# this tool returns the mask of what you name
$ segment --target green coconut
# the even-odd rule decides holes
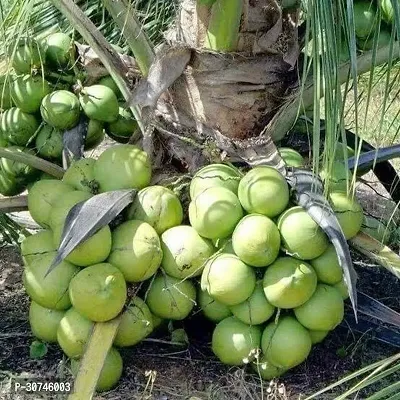
[[[123,371],[123,361],[121,356],[117,349],[116,350],[113,346],[108,352],[106,357],[98,379],[96,385],[96,391],[101,392],[108,391],[115,387],[120,379]],[[74,376],[77,376],[79,370],[80,362],[77,360],[71,359],[71,370]]]
[[[158,274],[152,281],[147,293],[147,297],[146,302],[152,313],[161,318],[175,320],[182,320],[188,316],[193,308],[195,303],[196,294],[196,290],[192,282],[188,280],[183,280],[172,277],[165,274]]]
[[[38,128],[39,124],[35,116],[25,113],[18,108],[12,107],[4,112],[1,117],[0,124],[0,129],[3,133],[8,142],[21,146],[26,146],[33,136]]]
[[[235,317],[232,316],[224,319],[215,326],[212,337],[212,350],[221,362],[228,365],[240,365],[247,364],[251,358],[253,358],[259,350],[261,338],[261,329],[256,326],[250,326],[242,322]]]
[[[394,21],[394,9],[392,4],[392,0],[380,0],[379,3],[382,13],[382,17],[387,23],[392,24]],[[400,3],[399,1],[399,5],[400,7]]]
[[[117,98],[114,92],[109,87],[101,85],[91,85],[93,86],[84,87],[82,91],[79,95],[79,100],[84,112],[88,118],[110,123],[117,120],[119,111],[119,107]]]
[[[377,49],[385,46],[389,44],[391,39],[391,33],[383,29],[381,29],[378,35],[376,40],[375,40],[373,31],[372,33],[371,31],[371,36],[369,38],[365,39],[361,39],[357,40],[357,44],[360,49],[364,51],[372,51],[375,45]]]
[[[243,261],[248,264],[255,267],[264,267],[269,265],[277,258],[280,248],[280,233],[274,222],[266,216],[258,214],[251,214],[244,217],[237,225],[232,236],[232,243],[235,254]]]
[[[344,235],[347,240],[352,238],[357,235],[360,230],[362,226],[364,216],[362,208],[357,199],[346,194],[346,192],[337,191],[330,194],[330,202],[340,225],[343,231]]]
[[[73,188],[80,191],[88,192],[93,194],[97,194],[99,190],[99,186],[98,182],[94,179],[94,167],[96,160],[92,158],[83,158],[73,162],[70,166],[66,171],[63,177],[63,182],[67,184]]]
[[[316,344],[322,342],[329,333],[329,331],[327,330],[309,330],[309,332],[312,342],[312,344]]]
[[[1,75],[0,73],[0,110],[6,110],[12,107],[13,105],[11,95],[11,87],[14,77],[11,76],[6,74],[7,75]]]
[[[164,232],[161,237],[161,244],[163,253],[162,266],[167,273],[176,278],[183,278],[199,276],[202,272],[209,257],[215,252],[211,242],[203,238],[197,233],[195,229],[189,226],[182,225],[171,228]]]
[[[354,2],[353,6],[354,18],[354,25],[355,33],[358,38],[365,38],[369,36],[373,33],[376,28],[377,21],[378,21],[376,8],[371,2],[367,1],[360,0]]]
[[[272,322],[266,327],[262,335],[261,344],[262,350],[267,361],[280,368],[287,369],[292,368],[302,363],[307,358],[310,353],[312,345],[312,341],[308,330],[301,325],[293,316],[286,316],[279,318],[278,323]]]
[[[65,314],[61,320],[57,332],[57,341],[61,348],[68,357],[73,359],[81,357],[84,353],[88,341],[94,326],[94,323],[79,313],[76,309],[72,307]]]
[[[355,154],[355,152],[353,148],[349,146],[345,146],[342,142],[338,142],[335,151],[335,159],[339,161],[343,161],[347,154],[347,158],[353,157]]]
[[[282,147],[278,149],[278,150],[283,160],[287,166],[292,167],[300,167],[304,166],[305,162],[303,156],[295,150],[291,148],[283,147]]]
[[[53,179],[48,179],[44,180],[41,180],[35,183],[28,191],[28,209],[33,219],[41,226],[48,229],[50,226],[50,215],[53,205],[58,199],[63,197],[66,193],[73,191],[72,187],[60,181]]]
[[[328,248],[329,242],[327,237],[323,231],[301,206],[295,206],[285,211],[279,218],[277,223],[281,236],[281,240],[282,246],[289,255],[304,260],[310,260],[319,256]]]
[[[92,321],[101,322],[107,321],[116,317],[123,310],[127,296],[127,290],[126,283],[122,274],[117,268],[108,263],[94,264],[82,270],[71,280],[69,287],[69,294],[73,307],[81,314]]]
[[[239,183],[242,175],[238,169],[232,166],[224,164],[211,164],[200,169],[194,176],[190,185],[190,197],[193,201],[198,194],[211,187],[222,187],[231,191],[237,195]]]
[[[265,322],[272,317],[275,311],[275,307],[270,304],[266,298],[263,288],[263,281],[261,280],[256,283],[255,289],[252,294],[248,299],[241,303],[230,307],[232,314],[241,321],[249,325],[257,325],[261,324]]]
[[[127,282],[140,282],[146,280],[156,273],[161,263],[163,255],[161,248],[160,240],[155,230],[148,223],[138,220],[131,220],[123,223],[116,228],[112,233],[112,246],[108,261],[120,270]]]
[[[389,240],[394,227],[392,224],[387,222],[371,216],[365,215],[363,221],[361,231],[367,234],[384,244],[387,244]]]
[[[287,183],[282,174],[274,168],[267,166],[261,166],[252,169],[243,177],[239,184],[238,193],[239,199],[244,209],[249,213],[258,213],[266,216],[272,218],[280,214],[287,206],[289,199],[289,188]]]
[[[124,108],[124,106],[120,104],[119,107],[118,115],[116,120],[107,124],[106,129],[107,134],[118,142],[118,138],[122,139],[122,140],[126,139],[126,142],[133,135],[138,128],[138,124],[136,120],[129,109]]]
[[[197,301],[200,308],[205,317],[214,322],[219,322],[228,317],[232,315],[232,313],[229,307],[215,300],[209,295],[207,291],[204,291],[199,288],[198,291]]]
[[[8,48],[8,55],[12,62],[12,65],[15,71],[20,74],[30,74],[33,69],[40,69],[42,65],[42,60],[44,59],[44,55],[43,51],[37,41],[30,38],[25,39],[20,39],[12,43]]]
[[[86,151],[91,150],[98,146],[104,139],[105,135],[104,126],[103,122],[94,120],[89,120],[88,125],[84,148]]]
[[[50,253],[54,256],[57,249],[53,242],[53,233],[49,230],[44,230],[29,236],[28,236],[22,241],[21,246],[21,254],[23,261],[25,265],[29,265],[35,260],[40,259]]]
[[[30,305],[29,312],[29,321],[32,333],[37,338],[46,342],[53,343],[57,343],[57,332],[61,319],[65,316],[65,311],[56,310],[45,308],[36,303],[33,300]]]
[[[44,121],[53,127],[64,131],[65,130],[70,129],[77,125],[79,121],[80,109],[79,100],[75,94],[66,90],[57,90],[45,96],[42,101],[40,108],[41,115]]]
[[[316,288],[317,284],[317,275],[311,266],[306,262],[290,257],[280,257],[271,265],[267,269],[265,273],[263,283],[266,299],[274,306],[281,308],[288,309],[296,307],[304,303],[310,299]]]
[[[46,61],[49,65],[57,67],[64,67],[68,66],[72,62],[73,62],[75,50],[73,39],[69,36],[61,32],[57,32],[52,34],[47,37],[46,42],[46,51],[45,53]]]
[[[342,297],[338,291],[338,290],[331,286],[324,284],[318,284],[314,293],[308,301],[295,309],[294,312],[298,320],[302,325],[311,330],[332,330],[343,320],[344,312],[344,305]]]
[[[310,261],[311,264],[315,271],[317,275],[318,281],[324,283],[333,285],[333,284],[337,283],[342,279],[343,271],[339,263],[339,261],[334,245],[329,245],[326,251],[320,256]]]
[[[342,160],[336,160],[331,168],[327,168],[323,167],[320,172],[320,176],[325,185],[329,187],[329,189],[333,191],[336,190],[347,190],[347,187],[350,186],[352,179],[352,174],[346,167]]]
[[[4,196],[15,196],[22,193],[25,189],[25,187],[22,182],[18,181],[15,177],[6,173],[0,165],[0,194]]]
[[[72,279],[78,272],[79,268],[64,260],[46,276],[47,272],[55,257],[55,253],[47,253],[39,259],[32,260],[30,264],[24,268],[23,281],[25,289],[31,299],[43,307],[58,310],[63,310],[68,309],[71,305],[68,289],[70,283]]]
[[[210,259],[207,263],[201,278],[201,286],[202,290],[206,290],[212,298],[226,305],[231,306],[242,303],[249,298],[255,289],[256,281],[255,270],[240,260],[237,256],[229,254],[221,254]]]
[[[123,189],[142,189],[150,184],[152,173],[150,158],[146,153],[135,146],[126,144],[121,144],[109,148],[102,153],[95,164],[94,171],[95,178],[99,183],[101,192]]]
[[[189,205],[189,217],[190,223],[197,232],[202,236],[211,239],[224,238],[230,236],[234,230],[236,225],[243,216],[243,210],[237,196],[231,191],[222,187],[211,187],[199,193]]]
[[[338,290],[343,300],[345,300],[349,298],[349,294],[347,286],[343,277],[342,280],[338,283],[334,284],[333,287]]]
[[[183,210],[179,198],[169,189],[158,185],[145,188],[140,191],[136,197],[132,205],[129,209],[127,215],[128,219],[137,219],[149,223],[156,231],[160,235],[170,228],[180,225],[183,219]]]
[[[286,369],[277,367],[270,363],[265,356],[262,356],[259,360],[252,363],[251,365],[253,369],[257,374],[259,376],[264,380],[268,380],[269,381],[282,375],[288,370]]]
[[[51,90],[49,83],[40,76],[33,77],[29,75],[23,75],[14,80],[11,86],[11,94],[14,104],[22,111],[28,113],[35,113],[39,111],[42,100]]]
[[[117,85],[112,77],[108,75],[100,79],[98,83],[100,85],[105,86],[109,88],[114,92],[118,99],[119,98],[122,96],[120,91]],[[123,51],[124,50],[120,49],[120,52],[123,53]]]
[[[43,125],[36,137],[36,147],[40,155],[44,158],[59,160],[62,158],[63,146],[63,135],[61,131],[52,127],[48,125]]]
[[[132,346],[140,342],[153,331],[153,317],[148,307],[144,301],[138,297],[136,295],[131,301],[127,309],[123,312],[119,326],[114,341],[114,345],[120,347]]]

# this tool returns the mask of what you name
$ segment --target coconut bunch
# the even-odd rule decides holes
[[[10,71],[5,75],[0,76],[0,146],[38,156],[58,164],[62,163],[63,141],[64,132],[73,129],[83,122],[85,134],[84,146],[87,151],[98,146],[103,140],[106,132],[110,137],[119,142],[126,143],[137,129],[137,123],[130,111],[123,107],[120,93],[111,76],[102,77],[95,85],[84,86],[79,82],[80,72],[77,66],[75,46],[71,38],[63,33],[54,33],[41,42],[31,39],[21,40],[9,46]],[[30,183],[38,179],[40,172],[23,164],[3,159],[0,159],[0,195],[12,196],[22,193]]]

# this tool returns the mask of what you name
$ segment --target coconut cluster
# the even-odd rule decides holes
[[[0,146],[38,156],[58,164],[62,163],[63,139],[64,132],[74,128],[80,123],[85,123],[85,150],[91,150],[102,142],[106,133],[117,142],[126,143],[137,130],[137,123],[130,111],[124,108],[120,91],[111,77],[107,75],[91,86],[82,86],[73,72],[77,70],[75,45],[71,37],[63,33],[54,33],[41,42],[30,39],[22,39],[10,45],[8,49],[10,69],[8,73],[0,76]],[[0,195],[12,196],[22,193],[28,185],[40,178],[40,171],[17,162],[0,159]]]

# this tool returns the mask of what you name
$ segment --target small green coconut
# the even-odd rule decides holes
[[[66,171],[63,177],[63,182],[75,189],[81,191],[88,192],[93,194],[97,194],[99,190],[99,186],[98,182],[94,179],[94,167],[96,160],[92,158],[84,158],[73,162],[70,166]]]
[[[263,283],[265,296],[269,303],[279,308],[290,309],[298,306],[310,299],[316,288],[317,284],[317,275],[311,266],[307,263],[291,257],[280,257],[271,265],[267,269],[265,273]]]
[[[243,210],[237,196],[231,191],[222,187],[212,187],[203,191],[194,198],[189,205],[189,217],[190,223],[197,232],[202,236],[211,239],[224,238],[230,236],[234,230],[236,225],[243,216]]]
[[[255,289],[256,281],[255,271],[249,266],[244,263],[236,256],[229,254],[221,254],[210,259],[207,263],[201,278],[201,286],[202,290],[206,290],[212,298],[226,305],[231,306],[242,303],[249,298]]]
[[[324,284],[318,284],[314,293],[308,301],[295,309],[294,312],[298,320],[302,325],[311,330],[332,330],[343,320],[344,312],[344,305],[343,300],[338,290],[331,286]]]
[[[104,126],[103,122],[94,120],[89,120],[88,125],[84,148],[86,151],[91,150],[98,146],[104,139],[105,135]]]
[[[370,2],[360,0],[354,2],[353,6],[354,18],[354,25],[356,36],[359,38],[365,38],[369,36],[373,33],[376,28],[377,22],[378,21],[376,9],[374,5]]]
[[[357,235],[360,230],[362,226],[364,216],[362,208],[357,199],[346,194],[346,192],[341,192],[332,192],[330,195],[330,202],[340,225],[343,231],[344,235],[347,240],[352,238]]]
[[[250,214],[241,219],[237,225],[232,235],[232,243],[235,254],[243,261],[248,264],[255,267],[264,267],[270,265],[277,258],[280,248],[280,233],[274,222],[266,216],[258,214]]]
[[[44,230],[29,236],[28,236],[22,241],[21,246],[21,254],[23,261],[26,266],[31,264],[34,260],[39,259],[46,255],[50,253],[54,256],[57,249],[53,242],[53,233],[49,230]]]
[[[141,190],[136,197],[132,205],[128,211],[128,219],[137,219],[149,223],[156,231],[160,235],[170,228],[180,225],[183,219],[183,210],[179,198],[169,189],[162,186],[151,186]]]
[[[264,380],[265,380],[269,381],[282,375],[288,370],[286,369],[277,367],[270,363],[265,356],[263,356],[258,360],[254,361],[251,365],[256,374],[262,378]]]
[[[112,347],[107,354],[102,368],[98,379],[96,385],[96,391],[101,392],[108,391],[115,387],[120,379],[123,371],[123,361],[121,356],[117,349]],[[77,376],[79,369],[80,361],[72,359],[71,362],[71,370],[74,376]]]
[[[47,272],[55,257],[55,253],[48,253],[40,258],[32,261],[29,265],[25,267],[23,275],[23,281],[25,289],[31,299],[43,307],[58,310],[67,310],[71,305],[68,289],[70,283],[73,278],[78,272],[79,268],[66,261],[62,262],[46,276]]]
[[[183,225],[171,228],[162,234],[161,239],[162,252],[163,252],[162,266],[168,274],[176,278],[183,278],[199,276],[202,272],[209,257],[214,253],[214,249],[210,241],[201,237],[193,227]]]
[[[274,321],[267,325],[262,335],[261,344],[262,350],[267,361],[280,368],[287,369],[292,368],[302,363],[308,356],[311,350],[312,344],[311,338],[308,330],[301,325],[293,316],[286,316],[280,318],[277,324]]]
[[[18,108],[12,107],[4,112],[1,116],[0,125],[0,129],[3,133],[8,142],[20,146],[26,146],[33,136],[38,128],[39,124],[35,116],[27,113],[25,113]]]
[[[69,293],[72,305],[81,314],[92,321],[101,322],[110,320],[116,317],[123,309],[127,296],[127,292],[126,283],[122,274],[117,268],[108,263],[103,263],[94,265],[81,270],[71,281],[69,288]]]
[[[283,160],[287,166],[292,167],[300,167],[304,166],[305,162],[303,156],[295,150],[291,148],[283,147],[282,147],[278,149],[278,150]]]
[[[153,331],[153,317],[148,307],[144,301],[136,296],[131,301],[127,309],[122,313],[121,320],[114,342],[114,346],[123,347],[132,346],[140,342]]]
[[[272,317],[275,311],[275,307],[268,302],[264,293],[263,286],[263,281],[261,280],[256,283],[255,289],[252,294],[248,299],[241,303],[230,307],[232,314],[241,321],[249,325],[257,325],[261,324],[265,322]]]
[[[218,323],[213,332],[212,339],[212,350],[221,362],[228,365],[240,365],[247,364],[251,358],[255,356],[259,348],[261,339],[261,329],[256,326],[250,326],[242,322],[235,317],[228,317]]]
[[[119,107],[118,116],[116,120],[107,124],[106,129],[107,134],[111,137],[117,141],[118,138],[125,139],[129,140],[129,139],[135,132],[138,128],[138,124],[136,120],[132,114],[130,110],[125,108],[120,104]]]
[[[309,330],[309,332],[312,342],[312,344],[316,344],[322,342],[329,333],[329,331],[327,330]]]
[[[65,67],[69,65],[74,60],[75,47],[73,41],[71,37],[61,32],[57,32],[52,34],[47,37],[46,42],[46,51],[45,53],[46,61],[50,66],[57,67]]]
[[[194,176],[190,185],[190,197],[193,201],[198,194],[211,187],[222,187],[231,191],[237,195],[239,183],[242,175],[238,169],[232,166],[224,164],[211,164],[200,169]]]
[[[318,281],[324,283],[333,285],[333,284],[337,283],[342,279],[343,271],[339,263],[338,257],[334,246],[330,244],[326,251],[320,256],[310,261],[310,262],[316,273],[318,278]]]
[[[38,42],[30,38],[24,38],[13,42],[11,44],[8,48],[8,57],[11,59],[12,65],[15,71],[20,74],[30,74],[33,69],[40,69],[42,65],[42,60],[44,60],[44,53]]]
[[[4,196],[15,196],[22,193],[25,189],[25,187],[22,182],[18,181],[17,180],[14,176],[10,175],[3,170],[3,169],[0,162],[0,194]]]
[[[29,312],[29,321],[32,333],[37,338],[46,342],[53,343],[57,343],[57,332],[61,319],[65,316],[65,311],[56,310],[45,308],[36,303],[33,300],[30,305]]]
[[[338,283],[332,286],[337,289],[342,297],[343,300],[345,300],[349,298],[349,294],[347,286],[344,280],[344,278],[342,278],[342,280]]]
[[[12,107],[13,105],[11,95],[11,87],[14,77],[11,76],[7,74],[5,75],[0,74],[0,110],[6,110]]]
[[[146,280],[156,273],[161,263],[163,252],[161,248],[160,240],[155,230],[148,223],[138,220],[131,220],[123,223],[116,228],[112,233],[112,246],[108,261],[119,269],[127,282],[140,282]]]
[[[244,176],[240,182],[238,190],[238,194],[240,202],[245,210],[249,213],[258,213],[266,216],[272,218],[280,214],[287,206],[289,199],[289,187],[284,177],[274,168],[267,166],[260,166],[252,169]]]
[[[94,326],[94,323],[79,313],[76,309],[72,307],[65,314],[61,320],[57,332],[57,341],[61,348],[68,357],[73,359],[81,357],[84,353],[88,341]]]
[[[79,96],[79,100],[84,112],[88,118],[110,123],[117,120],[119,111],[119,107],[117,98],[115,94],[109,87],[101,85],[91,85],[93,86],[84,87]]]
[[[102,153],[98,159],[94,167],[94,174],[95,178],[99,183],[101,192],[123,189],[142,189],[150,184],[152,173],[151,163],[148,155],[135,146],[126,144],[121,144],[109,148]]]
[[[183,280],[171,277],[165,274],[158,274],[152,281],[148,290],[146,302],[152,313],[161,318],[175,320],[182,320],[188,316],[193,308],[195,303],[196,294],[196,290],[192,282],[188,280]]]
[[[119,98],[121,97],[121,93],[117,85],[112,77],[108,75],[104,77],[99,80],[98,84],[101,85],[108,87],[114,92],[118,99]],[[120,49],[120,52],[123,53],[123,51],[124,50]]]
[[[65,90],[58,90],[49,94],[43,98],[40,108],[41,116],[46,123],[53,127],[64,131],[65,130],[70,129],[77,125],[79,121],[80,111],[80,106],[79,101],[75,94]]]
[[[60,160],[62,156],[63,146],[63,135],[61,131],[52,127],[48,125],[43,125],[36,137],[36,147],[40,155],[44,158],[51,159]]]
[[[205,317],[214,322],[219,322],[228,317],[232,315],[232,313],[229,307],[215,300],[209,295],[207,291],[203,291],[199,287],[197,300],[200,308]]]
[[[42,100],[51,90],[49,83],[40,76],[33,77],[29,75],[23,75],[14,80],[11,86],[11,94],[14,104],[22,111],[28,113],[35,113],[39,111]]]
[[[329,242],[327,237],[323,231],[301,206],[295,206],[285,211],[279,218],[277,223],[281,236],[282,245],[288,254],[296,258],[304,260],[310,260],[318,257],[328,248]]]

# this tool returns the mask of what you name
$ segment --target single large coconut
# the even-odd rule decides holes
[[[317,330],[309,330],[309,332],[312,342],[312,344],[316,344],[322,342],[329,333],[329,331]]]
[[[15,196],[22,193],[25,189],[25,187],[22,182],[18,181],[15,177],[6,173],[0,165],[0,194],[4,196]]]
[[[193,308],[195,303],[196,294],[196,290],[193,284],[188,280],[183,281],[183,280],[171,277],[165,274],[158,274],[151,283],[150,287],[147,293],[146,302],[152,313],[164,319],[181,320],[187,317]]]
[[[108,261],[121,271],[126,281],[131,282],[140,282],[146,280],[155,274],[160,265],[163,255],[161,248],[160,240],[155,230],[148,223],[137,220],[131,220],[123,223],[116,228],[112,233],[112,246]]]
[[[1,75],[0,73],[0,110],[6,110],[12,107],[13,105],[11,95],[11,85],[14,78],[8,75]]]
[[[334,288],[337,289],[342,297],[343,300],[345,300],[349,298],[349,294],[347,286],[343,277],[342,280],[339,282],[333,285]]]
[[[222,187],[231,191],[237,195],[239,183],[242,175],[238,169],[232,166],[224,164],[211,164],[200,169],[194,176],[190,185],[190,197],[193,201],[198,194],[211,187]]]
[[[110,390],[117,385],[118,382],[121,377],[123,370],[123,361],[121,356],[118,350],[112,347],[107,354],[102,368],[98,379],[96,385],[96,391],[101,392]],[[71,359],[71,370],[74,376],[77,376],[79,370],[80,362],[77,360]]]
[[[337,283],[342,279],[343,271],[339,263],[339,259],[334,246],[330,244],[326,251],[320,256],[310,261],[311,264],[315,271],[317,275],[318,281],[324,283],[333,285],[333,284]]]
[[[242,303],[251,296],[255,288],[256,282],[256,277],[255,272],[251,267],[244,263],[236,256],[229,254],[221,254],[210,259],[207,263],[201,278],[201,284],[202,290],[206,290],[211,297],[224,304],[231,306]]]
[[[238,193],[239,199],[244,209],[249,213],[259,213],[271,218],[280,214],[287,206],[289,199],[289,188],[287,183],[282,174],[274,168],[267,166],[260,166],[252,169],[243,177],[239,184]]]
[[[171,228],[162,234],[161,239],[162,250],[163,252],[162,266],[168,274],[176,278],[183,278],[199,276],[202,272],[208,259],[215,251],[210,241],[201,237],[193,227],[183,225]]]
[[[212,187],[203,191],[192,200],[189,206],[189,217],[190,223],[197,232],[202,236],[211,239],[224,238],[230,236],[234,230],[236,225],[243,216],[243,210],[237,196],[231,191],[222,187]]]
[[[266,299],[273,305],[279,308],[283,308],[287,309],[296,307],[306,302],[311,297],[315,290],[317,285],[317,276],[314,270],[308,263],[289,257],[280,257],[273,264],[268,267],[265,273],[263,283]]]
[[[330,195],[330,202],[341,227],[343,231],[344,235],[346,239],[350,239],[355,236],[360,230],[362,226],[364,216],[362,208],[357,199],[346,194],[346,192],[341,192],[332,192]]]
[[[30,38],[25,39],[20,39],[12,43],[8,48],[8,55],[11,60],[13,68],[17,73],[22,74],[30,74],[33,69],[40,69],[42,65],[42,61],[44,58],[44,54],[38,42]]]
[[[62,262],[58,265],[46,276],[47,272],[55,257],[55,253],[47,253],[38,259],[34,259],[29,265],[25,267],[23,275],[23,281],[25,289],[31,299],[43,307],[58,310],[63,310],[68,309],[71,305],[68,289],[70,283],[73,277],[79,272],[79,268],[66,261]]]
[[[261,379],[269,381],[282,375],[288,370],[286,369],[277,367],[270,363],[265,356],[263,356],[258,360],[254,361],[251,365],[253,369],[256,373]]]
[[[108,87],[100,85],[94,85],[87,87],[85,87],[79,95],[79,101],[84,111],[88,118],[106,122],[112,122],[118,119],[119,106],[117,98],[114,92]]]
[[[124,144],[126,145],[116,145],[106,150],[101,154],[96,163],[94,169],[94,173],[95,179],[99,182],[101,191],[103,192],[122,189],[141,189],[149,185],[152,173],[150,160],[147,153],[132,145]]]
[[[66,193],[73,191],[72,187],[60,181],[53,179],[41,180],[35,183],[28,191],[28,209],[33,219],[40,225],[45,228],[50,228],[50,215],[53,205],[58,199],[63,197]]]
[[[212,350],[221,362],[230,365],[240,365],[247,364],[256,354],[260,346],[261,334],[261,329],[256,326],[250,326],[242,322],[235,317],[228,317],[218,323],[213,332],[212,339]]]
[[[259,214],[251,214],[244,217],[237,225],[232,236],[232,243],[235,254],[243,261],[248,264],[255,267],[264,267],[269,265],[277,258],[280,248],[280,233],[274,222],[266,216]]]
[[[313,219],[308,214],[301,206],[296,206],[287,210],[279,217],[277,225],[281,235],[282,246],[288,254],[294,257],[305,260],[310,260],[319,256],[328,248],[329,242],[327,237],[323,231]]]
[[[40,76],[33,77],[29,75],[25,75],[19,77],[14,80],[11,86],[11,95],[14,103],[21,111],[28,113],[35,113],[39,111],[42,100],[51,90],[49,83]]]
[[[150,310],[144,301],[138,297],[136,295],[131,301],[127,309],[123,312],[116,336],[114,340],[114,345],[120,347],[133,346],[141,341],[153,331],[153,319]]]
[[[375,5],[369,2],[359,0],[354,2],[353,6],[354,18],[354,27],[356,36],[360,38],[365,38],[372,34],[376,28],[377,22],[378,20]]]
[[[29,312],[29,321],[32,333],[37,338],[46,342],[53,343],[57,343],[57,332],[61,319],[65,316],[65,311],[56,310],[45,308],[36,303],[33,300],[30,305]]]
[[[87,129],[87,133],[86,135],[84,149],[87,151],[93,149],[99,145],[104,139],[105,135],[104,126],[103,122],[94,120],[89,120]]]
[[[300,323],[311,330],[332,330],[343,320],[344,312],[344,303],[339,291],[331,286],[324,284],[318,284],[317,288],[311,298],[305,303],[298,307],[294,311],[296,316]]]
[[[25,265],[30,265],[34,260],[39,259],[46,255],[50,253],[54,256],[57,249],[53,242],[53,233],[49,230],[44,230],[39,232],[32,235],[28,236],[22,241],[21,246],[21,254],[23,261]]]
[[[45,53],[46,61],[49,65],[57,67],[65,67],[73,61],[75,51],[75,47],[73,41],[71,37],[61,32],[57,32],[52,34],[47,37],[46,42],[46,51]]]
[[[62,180],[67,184],[77,190],[82,191],[88,192],[93,194],[97,194],[99,190],[99,185],[94,176],[94,167],[96,160],[92,158],[83,158],[72,163],[65,173]]]
[[[305,162],[303,156],[295,150],[291,148],[283,147],[282,147],[278,149],[278,150],[283,160],[287,166],[292,167],[300,167],[304,166]]]
[[[232,315],[229,307],[215,300],[209,295],[207,291],[203,291],[200,287],[198,290],[198,296],[197,298],[198,304],[205,317],[214,322],[219,322],[228,317]]]
[[[122,274],[117,268],[108,263],[103,263],[90,266],[82,270],[72,279],[69,287],[69,291],[71,302],[75,309],[84,316],[93,321],[100,322],[107,321],[117,316],[123,308],[127,297],[127,292],[126,283]]]
[[[79,121],[80,109],[79,101],[75,94],[65,90],[57,90],[44,97],[40,107],[41,115],[44,121],[53,127],[62,130],[66,130],[75,127]]]
[[[35,133],[39,126],[39,124],[35,116],[24,112],[18,108],[12,107],[4,112],[1,117],[0,124],[0,129],[4,134],[6,139],[11,143],[15,144],[19,146],[26,146]]]
[[[141,190],[136,197],[132,205],[128,211],[128,219],[137,219],[149,223],[156,231],[160,235],[164,233],[167,229],[180,225],[183,219],[183,209],[178,197],[169,189],[162,186],[151,186]]]
[[[266,327],[262,335],[261,343],[261,347],[265,357],[268,361],[277,367],[285,369],[292,368],[302,363],[308,356],[311,350],[312,344],[311,338],[308,330],[301,325],[296,319],[291,316],[280,317],[278,323],[272,322]]]
[[[115,121],[111,122],[106,125],[106,131],[109,136],[113,138],[117,141],[116,139],[124,140],[128,141],[129,139],[135,132],[138,128],[138,124],[136,120],[129,109],[124,108],[124,106],[120,104],[117,118]]]
[[[52,127],[48,125],[43,125],[36,137],[35,145],[40,155],[44,158],[50,159],[61,160],[63,148],[63,135],[61,131]]]
[[[78,358],[82,356],[84,352],[91,333],[94,326],[94,323],[79,313],[76,309],[72,307],[65,314],[61,320],[57,332],[57,341],[61,348],[68,357],[73,358]]]
[[[257,325],[261,324],[265,322],[270,318],[271,318],[275,311],[275,307],[270,304],[266,298],[263,288],[263,281],[261,280],[256,283],[256,286],[252,294],[248,299],[241,303],[230,307],[232,314],[241,321],[249,325]]]

